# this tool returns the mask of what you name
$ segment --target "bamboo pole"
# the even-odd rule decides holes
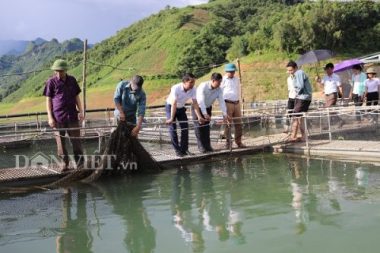
[[[237,60],[238,70],[240,82],[240,91],[239,89],[240,97],[239,99],[242,103],[242,114],[244,117],[244,108],[245,110],[244,101],[243,93],[242,84],[243,86],[242,77],[241,68],[240,59],[238,58]]]
[[[86,118],[87,101],[86,100],[86,84],[87,66],[87,39],[85,39],[84,42],[83,60],[83,80],[82,87],[83,105],[83,112],[84,118]],[[83,121],[83,125],[85,128],[85,120]]]

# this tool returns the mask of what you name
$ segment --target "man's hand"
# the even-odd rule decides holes
[[[132,129],[131,134],[133,137],[137,137],[139,133],[140,129],[141,131],[141,126],[137,126],[139,125],[136,126]]]
[[[202,117],[199,117],[198,120],[199,124],[205,124],[206,120]]]
[[[175,121],[172,119],[168,119],[166,122],[166,124],[171,124]]]
[[[125,116],[124,112],[120,111],[119,117],[120,121],[125,121],[126,120],[126,116]]]
[[[231,120],[231,117],[227,115],[225,116],[223,116],[223,123],[225,124],[229,124]]]
[[[211,119],[210,115],[206,114],[204,116],[205,121],[210,121]]]
[[[79,112],[78,117],[80,122],[83,122],[85,118],[83,112]]]
[[[53,128],[56,128],[56,122],[53,118],[49,118],[48,121],[49,126]]]

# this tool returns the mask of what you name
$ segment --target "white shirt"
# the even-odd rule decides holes
[[[188,100],[190,99],[195,100],[196,98],[196,90],[195,86],[191,89],[187,91],[184,90],[183,84],[182,82],[173,86],[172,85],[171,91],[166,101],[168,105],[169,104],[172,105],[172,103],[175,99],[177,102],[177,108],[183,108]]]
[[[202,83],[197,87],[196,98],[199,105],[202,113],[206,116],[207,112],[206,108],[212,106],[212,105],[216,99],[218,99],[220,108],[224,116],[228,115],[227,114],[225,102],[223,96],[223,92],[221,88],[219,87],[215,89],[213,89],[211,85],[211,81],[207,81],[209,82],[204,82]]]
[[[373,92],[379,92],[380,80],[378,78],[374,78],[372,79],[367,79],[365,82],[365,86],[367,89],[367,91],[368,93]]]
[[[324,93],[327,95],[333,93],[338,92],[338,87],[342,86],[341,85],[341,80],[339,76],[336,74],[334,73],[330,76],[326,75],[323,77],[321,82],[324,86]]]
[[[227,78],[227,76],[224,76],[223,79],[221,86],[221,87],[223,91],[223,98],[226,100],[235,101],[239,101],[240,99],[240,80],[236,77],[231,78]]]
[[[295,99],[297,94],[296,94],[294,82],[295,82],[295,77],[293,75],[289,75],[287,79],[288,90],[289,94],[288,92],[288,98],[293,99]]]

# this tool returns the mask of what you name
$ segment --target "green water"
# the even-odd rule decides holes
[[[308,160],[300,158],[272,155],[254,155],[189,166],[181,169],[173,168],[155,176],[110,179],[91,185],[78,184],[65,189],[21,195],[0,195],[0,252],[134,252],[329,252],[356,253],[379,252],[380,212],[380,167],[370,165],[347,163],[325,160]]]

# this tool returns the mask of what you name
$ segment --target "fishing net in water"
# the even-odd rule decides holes
[[[115,131],[113,131],[108,141],[103,140],[100,159],[96,163],[81,167],[57,181],[45,186],[47,188],[58,187],[79,181],[89,183],[97,180],[104,176],[118,175],[147,174],[157,173],[157,172],[161,171],[161,165],[156,161],[136,138],[131,136],[131,133],[133,126],[121,121]]]

